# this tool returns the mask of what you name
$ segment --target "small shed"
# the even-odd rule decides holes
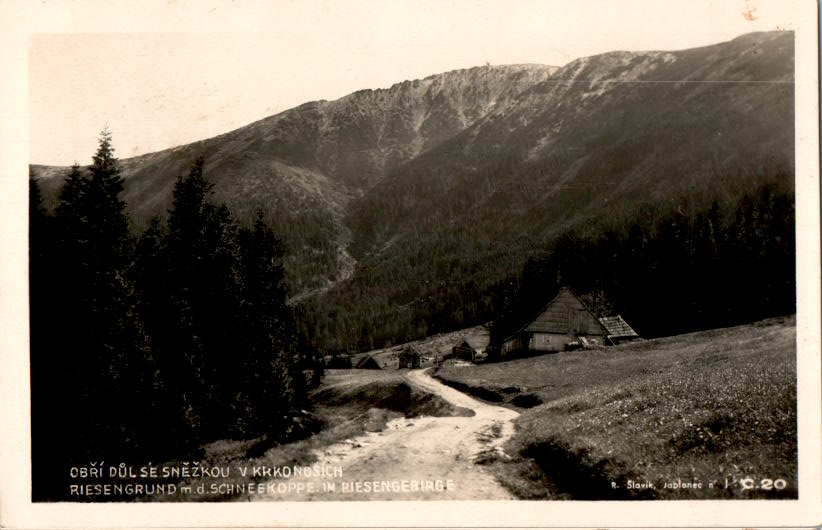
[[[408,346],[401,351],[398,356],[398,369],[407,368],[419,368],[421,361],[421,355],[417,349],[412,346]]]
[[[463,338],[462,341],[452,348],[452,352],[449,358],[464,359],[472,362],[476,360],[477,356],[481,356],[485,351],[488,345],[488,336],[472,336],[470,335]]]
[[[608,332],[607,339],[610,343],[615,345],[623,342],[627,342],[640,339],[639,335],[634,331],[620,315],[613,316],[599,318],[600,323],[605,327]]]
[[[358,361],[354,367],[358,369],[374,369],[378,370],[382,368],[381,367],[376,359],[371,355],[365,355]]]

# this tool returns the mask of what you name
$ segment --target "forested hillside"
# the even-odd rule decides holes
[[[560,267],[563,279],[583,294],[599,289],[647,335],[660,335],[793,311],[793,184],[794,160],[793,37],[791,33],[749,34],[728,43],[681,52],[611,53],[574,61],[459,135],[398,168],[351,205],[348,221],[354,234],[353,254],[360,262],[353,279],[314,303],[308,314],[334,316],[320,319],[310,328],[345,350],[498,319],[503,306],[521,303],[514,292],[526,262],[536,260],[554,263],[542,283],[555,282]],[[703,258],[704,245],[712,248],[711,266],[684,267]],[[332,308],[345,306],[345,314],[335,315]],[[657,311],[662,307],[673,311],[664,316]]]
[[[120,161],[124,184],[123,196],[136,229],[144,229],[155,215],[165,219],[172,204],[172,193],[177,177],[186,174],[195,159],[204,157],[204,168],[214,185],[214,197],[227,205],[240,225],[251,227],[260,208],[266,222],[282,239],[287,251],[285,260],[286,276],[294,296],[347,276],[352,265],[346,251],[352,235],[342,221],[352,198],[360,195],[392,169],[458,133],[499,106],[503,106],[522,91],[547,78],[555,68],[538,64],[470,68],[399,83],[384,90],[363,90],[334,101],[313,101],[211,139]],[[53,207],[59,188],[70,169],[33,165],[32,171],[43,191],[45,207]]]
[[[473,68],[400,83],[386,90],[360,91],[333,102],[312,102],[212,139],[123,161],[124,194],[134,236],[163,223],[173,209],[173,188],[200,155],[204,157],[203,171],[214,184],[214,201],[224,202],[238,226],[251,229],[261,208],[263,220],[282,241],[285,274],[300,350],[308,354],[362,350],[493,320],[499,323],[517,320],[562,282],[592,300],[607,300],[608,310],[623,313],[641,334],[652,336],[738,322],[793,311],[794,69],[793,32],[749,33],[726,43],[683,51],[615,52],[578,59],[560,68],[531,65]],[[49,210],[69,169],[36,167],[31,168]]]
[[[177,180],[167,223],[154,222],[139,237],[130,231],[122,195],[123,181],[109,132],[104,131],[89,169],[74,166],[59,193],[54,213],[45,211],[37,181],[30,180],[30,269],[33,501],[65,499],[70,468],[101,461],[143,463],[165,458],[196,457],[202,443],[219,439],[269,436],[273,443],[299,434],[308,384],[304,370],[313,365],[296,347],[293,313],[286,300],[281,244],[259,215],[252,228],[240,228],[225,205],[215,202],[200,158],[193,163],[188,175]]]

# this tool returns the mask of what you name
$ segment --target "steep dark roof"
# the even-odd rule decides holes
[[[555,298],[551,300],[534,320],[524,327],[524,331],[542,333],[602,335],[608,335],[607,330],[593,314],[581,302],[568,287],[561,289]]]
[[[476,350],[484,350],[488,346],[490,337],[487,335],[479,335],[475,336],[469,335],[470,336],[465,336],[458,346],[460,346],[464,344],[470,348]]]
[[[598,319],[607,330],[610,337],[619,338],[624,338],[639,337],[637,333],[630,327],[620,315],[605,317]]]
[[[364,356],[356,363],[355,368],[362,369],[379,369],[381,368],[379,364],[375,358],[371,355]]]
[[[413,345],[409,345],[402,350],[399,355],[404,356],[418,357],[422,355],[421,354],[418,349],[414,346]]]

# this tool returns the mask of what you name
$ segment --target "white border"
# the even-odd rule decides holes
[[[44,7],[37,3],[0,1],[0,64],[4,76],[0,86],[0,249],[0,433],[0,527],[118,528],[122,527],[329,526],[541,526],[564,527],[665,526],[813,526],[822,524],[822,482],[820,394],[820,250],[817,4],[811,1],[785,2],[785,8],[794,10],[796,17],[796,179],[797,221],[797,324],[799,388],[799,501],[606,501],[586,502],[500,501],[292,503],[216,504],[34,504],[30,503],[27,264],[27,175],[28,171],[27,58],[29,32],[121,30],[123,20],[134,26],[135,13],[143,13],[142,23],[169,14],[164,3],[119,1],[109,5],[106,20],[85,18],[99,6],[93,2],[54,2]],[[209,21],[197,16],[208,7],[188,5],[170,12],[185,27],[210,28]],[[247,15],[225,18],[220,29],[232,31],[255,29],[253,2]]]

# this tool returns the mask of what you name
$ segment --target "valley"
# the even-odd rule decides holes
[[[560,67],[541,65],[485,66],[443,73],[377,90],[362,90],[334,101],[312,101],[220,136],[121,161],[127,207],[136,234],[154,217],[166,218],[174,184],[199,154],[205,157],[204,173],[214,185],[214,200],[225,203],[241,225],[250,225],[258,208],[286,248],[285,267],[291,302],[300,316],[298,333],[302,347],[318,352],[360,352],[494,320],[529,260],[562,259],[554,247],[563,239],[597,242],[604,234],[637,231],[638,246],[663,231],[707,218],[731,235],[734,211],[748,215],[740,205],[760,200],[757,189],[792,201],[794,164],[793,33],[777,32],[747,34],[728,42],[680,51],[616,52],[580,58]],[[45,207],[52,207],[68,169],[34,165],[29,170],[42,189]],[[727,325],[791,310],[781,301],[771,314],[765,305],[742,317],[734,307],[690,327]],[[667,327],[634,307],[634,320],[650,337],[684,331],[687,326]],[[589,276],[573,280],[580,293],[594,290],[603,280]],[[726,241],[714,254],[736,253],[755,244]],[[687,249],[702,248],[691,233],[675,236]],[[621,293],[616,305],[631,304],[632,296]],[[643,254],[644,249],[625,249],[623,255]]]
[[[594,350],[558,353],[483,365],[447,361],[440,369],[398,370],[392,365],[382,370],[329,370],[322,385],[311,395],[322,429],[306,439],[269,447],[263,441],[221,441],[206,445],[203,465],[242,467],[312,466],[341,472],[341,476],[289,477],[272,480],[254,479],[256,490],[232,495],[218,493],[222,479],[187,482],[215,492],[164,500],[434,500],[457,499],[489,500],[496,499],[710,499],[793,498],[797,497],[795,341],[795,316]],[[742,486],[766,477],[781,487],[755,491]],[[444,485],[414,490],[402,481],[441,481]],[[233,478],[230,484],[247,484],[250,479]],[[322,487],[331,481],[337,485],[333,492]],[[436,347],[436,343],[421,343],[420,349]],[[680,487],[683,483],[702,487]]]
[[[130,158],[118,158],[118,130],[102,129],[90,165],[63,167],[29,163],[28,272],[32,502],[189,502],[420,500],[644,500],[795,499],[799,497],[797,363],[806,317],[796,298],[804,279],[804,211],[797,211],[797,148],[795,34],[769,30],[689,49],[610,52],[572,58],[565,64],[488,64],[366,87],[331,101],[309,101],[217,136]],[[292,77],[267,63],[258,65],[278,92]],[[368,79],[356,64],[339,65],[355,79]]]

